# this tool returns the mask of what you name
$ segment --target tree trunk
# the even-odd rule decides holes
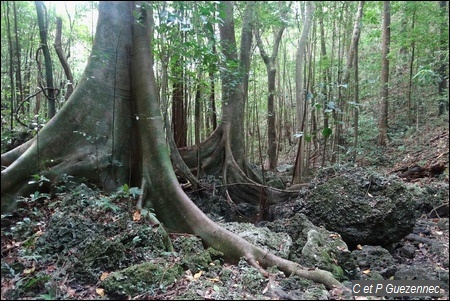
[[[13,49],[11,33],[10,10],[9,6],[10,2],[6,2],[2,2],[2,5],[6,5],[6,17],[8,42],[9,54],[9,69],[10,91],[10,131],[11,135],[13,134],[14,126],[15,96],[15,91],[14,70],[13,53]]]
[[[69,65],[64,54],[64,52],[62,48],[61,38],[62,32],[62,20],[59,16],[56,21],[56,31],[55,38],[54,47],[65,73],[67,80],[67,84],[66,82],[67,89],[64,97],[66,101],[67,100],[73,92],[74,85],[74,81],[70,66]]]
[[[440,15],[441,20],[440,27],[440,54],[439,58],[440,60],[439,73],[440,79],[438,84],[439,106],[439,116],[443,115],[445,111],[449,109],[449,102],[448,97],[446,91],[448,88],[448,77],[446,72],[448,64],[448,57],[446,57],[445,53],[448,53],[448,20],[447,5],[447,1],[439,1]]]
[[[187,113],[185,108],[184,89],[184,82],[183,84],[184,73],[182,65],[183,59],[179,58],[174,62],[172,64],[172,75],[178,79],[173,82],[173,91],[172,98],[173,102],[172,109],[172,127],[174,135],[174,139],[176,144],[178,148],[187,146]]]
[[[358,108],[359,100],[359,87],[357,70],[358,58],[357,59],[359,41],[361,26],[361,20],[363,16],[363,10],[365,1],[360,1],[358,5],[358,9],[355,17],[352,38],[347,57],[347,65],[344,77],[343,84],[349,84],[350,76],[352,70],[354,65],[355,82],[354,103],[355,101],[354,110],[354,138],[353,145],[352,160],[355,161],[356,157],[356,151],[358,136],[358,120],[359,106]]]
[[[53,71],[51,59],[49,49],[47,43],[47,26],[46,22],[44,15],[46,14],[44,13],[45,7],[43,1],[35,1],[36,8],[37,12],[40,36],[41,44],[40,48],[42,49],[44,57],[46,83],[46,87],[41,87],[46,95],[48,102],[48,109],[47,116],[50,120],[56,113],[56,103],[54,87],[53,80]]]
[[[298,145],[293,177],[292,184],[297,184],[301,183],[305,159],[303,158],[304,152],[304,130],[305,125],[304,121],[306,104],[305,95],[303,84],[303,62],[306,50],[306,43],[312,24],[312,19],[314,12],[314,6],[313,2],[309,1],[306,4],[305,20],[304,25],[297,49],[296,58],[296,118],[297,120],[296,133],[298,137]]]
[[[21,70],[21,49],[19,43],[18,35],[17,18],[18,20],[17,14],[16,3],[17,2],[13,1],[14,19],[15,44],[16,56],[16,60],[17,65],[16,72],[16,89],[18,89],[18,97],[16,91],[17,103],[22,103],[23,101],[24,95],[23,90]],[[24,113],[24,110],[21,111]]]
[[[388,138],[387,129],[388,131],[388,96],[389,86],[388,88],[389,80],[389,61],[388,54],[389,56],[390,38],[390,1],[384,1],[383,18],[383,32],[382,55],[381,85],[380,102],[379,131],[378,141],[378,145],[385,146],[387,142]]]
[[[284,20],[286,19],[286,8],[280,7],[281,12],[280,21],[281,25],[280,26],[274,35],[274,42],[271,57],[266,53],[260,34],[259,29],[255,29],[255,33],[256,41],[267,70],[268,88],[267,112],[268,132],[268,148],[269,170],[275,170],[277,163],[278,142],[276,132],[276,123],[275,100],[275,96],[276,88],[275,90],[276,70],[276,62],[278,55],[278,51],[282,36],[287,24]]]
[[[153,13],[150,6],[140,5],[138,11],[133,13],[134,2],[104,2],[99,4],[99,18],[93,52],[81,81],[68,101],[58,113],[42,130],[25,152],[20,148],[2,156],[2,165],[8,166],[1,174],[2,212],[8,196],[25,192],[29,173],[41,173],[53,180],[64,174],[105,182],[107,178],[111,187],[126,183],[123,176],[139,175],[134,179],[143,183],[143,204],[154,209],[157,217],[169,231],[195,234],[202,238],[205,244],[224,253],[226,258],[235,263],[242,258],[265,273],[262,268],[276,266],[289,275],[294,274],[322,283],[329,289],[343,286],[328,272],[316,269],[309,270],[293,262],[278,257],[252,244],[219,226],[208,218],[189,198],[180,187],[169,158],[163,129],[164,125],[154,75],[150,31]],[[117,116],[112,115],[113,106],[117,106]],[[113,97],[112,90],[120,91]],[[114,165],[115,160],[124,163]],[[111,127],[115,118],[115,128]],[[229,124],[225,130],[233,128]],[[116,76],[122,80],[115,81]]]
[[[412,101],[413,79],[414,68],[415,54],[415,40],[413,39],[410,44],[411,48],[411,55],[409,63],[409,78],[408,82],[407,99],[407,123],[409,126],[413,124],[414,120],[413,121],[412,110],[413,110]],[[412,24],[411,25],[411,31],[414,32],[415,25],[416,19],[416,7],[414,7],[414,10],[411,19]]]

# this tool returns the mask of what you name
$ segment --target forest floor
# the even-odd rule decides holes
[[[318,285],[317,291],[306,294],[297,295],[292,292],[302,288],[301,279],[286,277],[275,269],[269,271],[272,276],[267,280],[255,269],[242,260],[237,264],[225,263],[218,253],[204,249],[197,238],[187,235],[170,235],[175,252],[161,252],[164,244],[159,227],[151,227],[133,210],[131,190],[123,191],[110,196],[84,185],[73,187],[68,181],[66,189],[52,198],[43,195],[24,199],[26,206],[13,215],[2,215],[1,226],[1,300],[29,299],[64,300],[153,299],[245,300],[294,299],[303,298],[319,300],[352,298],[351,296],[329,291]],[[393,138],[384,150],[370,154],[371,160],[366,159],[358,162],[359,166],[375,168],[383,175],[396,174],[408,185],[437,187],[437,195],[446,195],[447,199],[440,202],[448,204],[448,173],[449,128],[447,123],[429,122],[413,133],[404,133]],[[409,245],[415,255],[397,259],[411,265],[436,265],[448,272],[449,265],[448,252],[449,231],[447,210],[446,215],[442,216],[442,211],[436,212],[427,211],[417,220],[415,232],[417,241],[404,239],[400,242],[403,246]],[[135,294],[110,294],[105,280],[112,272],[143,262],[153,262],[152,266],[146,266],[147,272],[132,270],[134,274],[143,273],[148,282],[138,284],[130,290]],[[439,242],[447,247],[439,257],[431,249],[434,242]],[[448,289],[439,297],[428,298],[429,300],[448,299]],[[444,165],[442,172],[435,173],[435,169]],[[381,297],[370,297],[371,300],[390,299]],[[275,283],[280,290],[269,289]],[[188,255],[187,251],[198,256]],[[100,230],[104,236],[97,235]],[[366,298],[353,297],[358,300]]]

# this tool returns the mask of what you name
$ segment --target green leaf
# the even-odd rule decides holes
[[[324,128],[322,131],[322,135],[326,138],[330,136],[332,133],[332,129],[330,128]]]

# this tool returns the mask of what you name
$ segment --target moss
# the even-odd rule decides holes
[[[163,261],[161,262],[147,262],[129,267],[120,271],[114,272],[104,280],[102,286],[108,294],[122,296],[133,296],[147,292],[157,288],[163,287],[171,284],[181,277],[183,271],[178,264]]]
[[[335,278],[339,281],[342,281],[347,279],[347,278],[344,274],[344,272],[342,268],[340,266],[336,265],[332,265],[332,273]]]

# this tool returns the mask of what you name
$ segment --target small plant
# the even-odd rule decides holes
[[[107,211],[110,210],[115,213],[121,210],[120,209],[120,208],[114,204],[108,199],[110,198],[102,197],[96,204],[100,207]]]
[[[50,180],[43,175],[35,174],[31,176],[34,178],[28,182],[28,184],[33,185],[37,184],[39,190],[39,187],[41,187],[46,183],[50,183]],[[35,201],[42,198],[49,199],[51,196],[47,193],[43,193],[38,190],[37,191],[30,195],[31,199],[31,201]]]
[[[117,192],[116,192],[118,197],[126,198],[130,198],[135,199],[141,195],[142,195],[142,191],[140,188],[136,187],[129,187],[126,183],[118,188]]]
[[[38,186],[42,186],[45,183],[51,181],[43,175],[35,174],[33,176],[32,174],[33,180],[32,180],[27,183],[31,185],[34,184],[38,184]]]

